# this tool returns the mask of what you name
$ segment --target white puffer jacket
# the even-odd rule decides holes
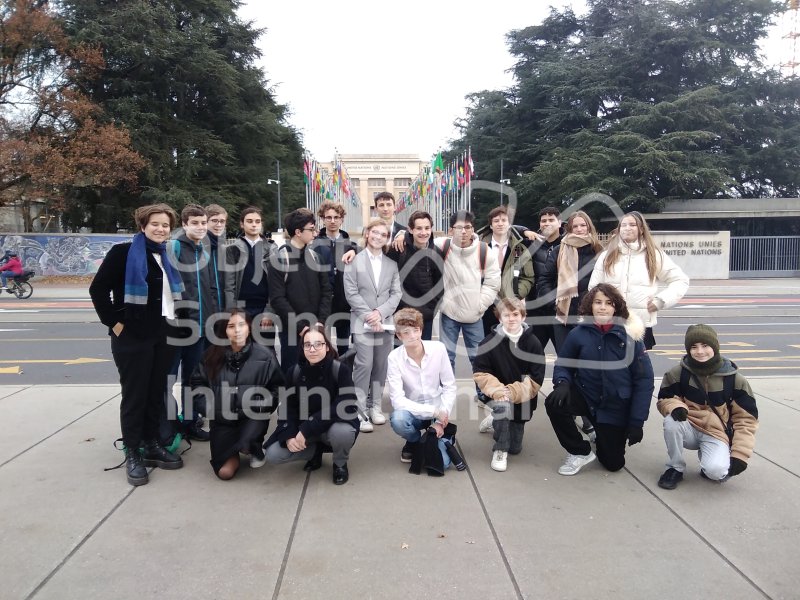
[[[495,301],[500,285],[501,276],[496,253],[488,251],[483,276],[483,284],[481,284],[480,253],[480,242],[477,235],[473,235],[473,242],[469,247],[461,248],[451,241],[448,255],[444,258],[443,279],[443,296],[440,308],[442,313],[455,320],[464,323],[473,323],[481,319],[484,312]],[[440,249],[446,238],[438,238],[434,241]]]
[[[620,250],[620,256],[610,273],[606,273],[603,266],[608,250],[603,251],[598,257],[589,284],[589,290],[601,283],[612,284],[623,295],[629,310],[639,316],[646,327],[653,327],[657,322],[657,313],[650,313],[647,309],[648,301],[652,299],[658,310],[672,307],[686,294],[689,284],[689,278],[673,260],[659,249],[658,268],[655,279],[651,283],[647,270],[645,248],[637,243],[627,244],[617,237]],[[665,286],[659,292],[659,283]]]

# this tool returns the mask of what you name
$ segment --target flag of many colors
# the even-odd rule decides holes
[[[455,158],[446,165],[439,151],[429,165],[423,168],[422,173],[410,184],[409,189],[398,198],[398,213],[407,212],[406,216],[417,210],[424,210],[434,218],[434,228],[447,231],[450,216],[459,210],[470,210],[471,204],[470,196],[471,182],[474,178],[474,165],[469,147],[462,155]]]

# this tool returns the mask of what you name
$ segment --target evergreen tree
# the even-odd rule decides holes
[[[240,2],[228,0],[180,0],[168,3],[135,1],[66,0],[60,4],[67,31],[74,40],[101,46],[107,67],[89,91],[91,97],[130,130],[134,148],[149,162],[140,179],[140,194],[127,194],[119,190],[104,190],[96,196],[76,198],[79,209],[96,206],[94,227],[105,228],[129,224],[127,207],[147,202],[165,201],[178,208],[189,202],[218,202],[235,216],[239,208],[250,204],[264,207],[266,225],[275,227],[275,188],[266,186],[267,178],[275,178],[275,160],[281,161],[281,184],[285,206],[290,209],[302,203],[302,150],[298,134],[286,123],[286,108],[277,104],[262,71],[253,64],[260,55],[255,42],[263,32],[240,20],[235,12]],[[116,222],[97,222],[104,218],[116,216]]]
[[[606,192],[624,207],[653,210],[669,198],[797,196],[800,191],[800,85],[796,79],[784,79],[763,66],[757,45],[785,6],[776,0],[588,0],[588,14],[579,18],[570,10],[553,10],[542,24],[509,33],[509,49],[516,59],[514,88],[503,93],[504,103],[488,102],[500,92],[482,92],[461,127],[462,135],[455,148],[471,144],[480,175],[491,179],[502,156],[520,198],[520,215],[529,214],[545,204],[566,205],[588,192]]]

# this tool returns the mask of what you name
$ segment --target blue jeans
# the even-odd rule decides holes
[[[432,423],[431,419],[423,419],[406,410],[394,410],[390,416],[390,423],[393,431],[403,438],[409,443],[416,443],[420,441],[421,437],[421,430],[426,428]],[[450,458],[446,450],[445,443],[440,439],[438,442],[438,446],[443,458],[444,470],[450,466],[451,462]]]
[[[471,365],[474,361],[479,343],[485,337],[482,318],[473,323],[465,323],[454,320],[442,313],[440,321],[440,337],[446,347],[449,359],[452,367],[455,373],[455,367],[456,351],[459,334],[459,332],[463,332],[464,342],[466,347],[467,355]]]

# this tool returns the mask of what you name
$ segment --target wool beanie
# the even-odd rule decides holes
[[[692,370],[701,375],[710,375],[717,371],[722,364],[722,360],[717,333],[712,327],[704,324],[693,325],[688,328],[685,336],[686,360]],[[692,358],[690,352],[691,347],[697,343],[702,343],[712,348],[714,352],[714,357],[704,363],[699,362]]]

